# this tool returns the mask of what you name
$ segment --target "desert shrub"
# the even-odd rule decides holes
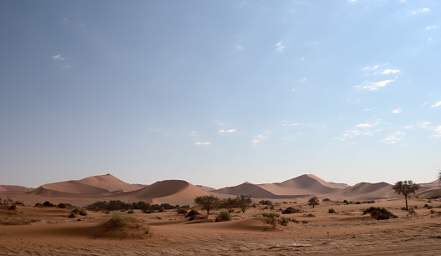
[[[414,208],[409,208],[408,213],[409,216],[416,216],[417,214]]]
[[[363,215],[368,214],[370,214],[372,218],[376,219],[377,220],[384,220],[392,218],[396,218],[398,217],[386,209],[385,208],[377,207],[369,207],[369,208],[363,211]]]
[[[71,212],[68,217],[69,218],[74,218],[77,216],[75,214]]]
[[[57,208],[61,208],[62,209],[66,208],[66,204],[62,203],[59,203],[57,206]]]
[[[335,214],[336,213],[335,209],[331,208],[329,208],[328,211],[329,214]]]
[[[197,218],[201,215],[198,211],[192,209],[192,210],[189,211],[185,216],[187,219],[191,221],[191,220],[195,220]]]
[[[146,209],[148,210],[143,210],[143,213],[148,214],[150,214],[154,212],[155,211],[150,210]]]
[[[162,211],[170,209],[176,209],[177,207],[167,203],[159,204],[149,204],[142,201],[132,203],[128,203],[118,200],[114,200],[110,201],[98,201],[86,207],[88,210],[99,211],[125,211],[137,209],[144,212],[149,211],[160,211],[162,208]]]
[[[271,212],[269,213],[263,213],[262,215],[264,222],[273,226],[274,227],[276,226],[278,222],[279,214]]]
[[[272,206],[273,205],[272,201],[268,200],[263,200],[259,201],[259,204],[268,206]]]
[[[135,211],[131,209],[126,213],[131,214],[135,213],[133,212]]]
[[[324,198],[323,200],[322,198],[322,202],[329,202],[332,200],[328,198]]]
[[[300,209],[292,207],[289,207],[287,208],[283,210],[282,209],[282,214],[290,214],[303,212]]]
[[[283,226],[287,226],[289,224],[290,220],[290,219],[285,217],[281,217],[278,219],[278,223]]]
[[[15,204],[14,204],[10,206],[9,206],[8,210],[13,211],[15,211],[17,208]]]
[[[183,215],[187,214],[187,209],[183,208],[178,208],[177,211],[178,214],[182,214]]]
[[[314,214],[310,213],[302,215],[305,217],[307,217],[311,218],[316,217]]]
[[[430,209],[434,208],[430,205],[426,204],[422,207],[429,209]]]
[[[352,204],[353,202],[352,201],[344,200],[343,199],[343,204]]]
[[[230,221],[231,219],[231,214],[227,211],[223,211],[219,213],[216,217],[215,221],[217,222]]]
[[[45,207],[54,207],[56,206],[52,203],[48,201],[44,201],[46,202],[43,202],[42,206]]]
[[[87,211],[84,209],[78,208],[74,208],[71,212],[71,214],[85,216],[87,216]]]

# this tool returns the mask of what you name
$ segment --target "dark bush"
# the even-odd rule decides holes
[[[127,212],[129,214],[133,214],[134,213],[134,209],[133,211],[132,209]]]
[[[384,220],[392,218],[396,218],[398,217],[386,209],[385,208],[377,207],[369,207],[369,208],[363,211],[363,215],[368,214],[370,214],[372,218],[376,219],[377,220]]]
[[[322,202],[329,202],[332,200],[328,198],[324,198],[323,200],[322,198]]]
[[[300,209],[292,207],[289,207],[285,209],[282,212],[282,214],[290,214],[303,212]]]
[[[268,206],[272,206],[272,204],[273,206],[272,201],[268,200],[261,200],[260,202],[259,200],[259,204]]]
[[[15,204],[14,204],[10,206],[9,206],[8,210],[15,211],[17,208]]]
[[[194,210],[190,210],[185,216],[187,219],[191,221],[192,220],[194,220],[200,216],[200,213],[198,211]]]
[[[337,213],[336,212],[335,209],[331,208],[329,210],[328,208],[328,213],[333,214]]]
[[[186,215],[187,213],[187,209],[182,208],[178,208],[177,211],[178,214]]]

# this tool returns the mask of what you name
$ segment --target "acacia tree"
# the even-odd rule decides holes
[[[400,181],[396,183],[393,187],[393,190],[398,194],[402,194],[405,198],[405,207],[407,211],[408,209],[408,198],[411,194],[415,194],[418,189],[420,188],[419,185],[410,180],[406,180],[404,181]]]
[[[210,211],[210,210],[215,208],[219,205],[220,201],[219,198],[212,196],[199,196],[201,197],[196,197],[194,201],[197,204],[203,209],[207,211],[207,215],[209,215]]]
[[[319,199],[315,196],[314,196],[308,200],[308,205],[312,206],[313,208],[317,205],[319,205]]]
[[[243,213],[248,209],[252,202],[251,198],[250,197],[241,195],[241,196],[237,198],[238,205]]]

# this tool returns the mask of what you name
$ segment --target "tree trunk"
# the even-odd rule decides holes
[[[408,197],[406,194],[405,197],[406,210],[408,210]]]

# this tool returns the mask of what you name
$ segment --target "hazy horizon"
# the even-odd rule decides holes
[[[169,2],[137,1],[121,4],[117,1],[45,1],[1,1],[0,6],[0,179],[0,184],[14,184],[34,187],[46,183],[109,173],[127,182],[149,184],[159,180],[183,179],[195,184],[217,187],[232,186],[248,181],[254,183],[279,182],[310,172],[327,181],[348,183],[385,181],[391,183],[405,179],[421,182],[434,182],[441,167],[441,88],[438,76],[441,57],[441,1],[381,0],[289,1],[179,1]]]

